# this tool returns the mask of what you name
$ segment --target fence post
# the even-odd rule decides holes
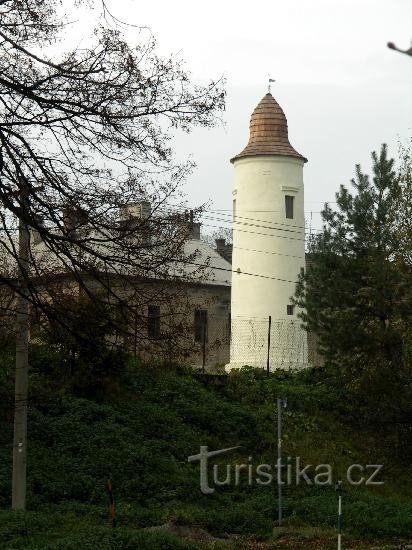
[[[342,481],[338,481],[336,485],[336,490],[338,494],[338,550],[341,550],[342,546]]]
[[[268,377],[270,373],[270,347],[271,341],[270,343],[271,333],[271,316],[269,316],[268,321],[268,330],[267,349],[267,373]]]

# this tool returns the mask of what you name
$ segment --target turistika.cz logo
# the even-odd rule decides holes
[[[233,447],[211,451],[209,451],[207,446],[200,446],[200,453],[188,457],[188,463],[199,462],[200,466],[200,488],[203,494],[211,494],[215,492],[215,488],[229,485],[238,486],[243,484],[265,486],[275,483],[281,485],[299,485],[304,483],[308,485],[323,486],[334,485],[333,467],[329,464],[303,464],[300,457],[287,457],[283,461],[278,460],[275,464],[254,464],[251,456],[248,457],[247,463],[235,464],[212,463],[212,459],[239,449],[241,447]],[[379,477],[384,465],[372,464],[365,465],[353,464],[346,469],[346,478],[348,483],[354,486],[365,485],[372,486],[385,484]]]

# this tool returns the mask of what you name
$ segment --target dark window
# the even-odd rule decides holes
[[[199,343],[203,343],[204,339],[207,341],[208,318],[208,314],[207,310],[197,309],[194,314],[194,336],[195,342]]]
[[[293,196],[285,195],[285,204],[286,218],[291,219],[295,218],[294,217],[294,198]]]
[[[287,305],[287,315],[293,315],[294,313],[294,305]]]
[[[156,305],[149,305],[148,308],[148,326],[147,324],[149,338],[156,338],[160,337],[160,307]]]

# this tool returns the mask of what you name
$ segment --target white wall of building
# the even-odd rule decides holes
[[[246,365],[266,367],[268,317],[272,316],[272,335],[271,369],[304,367],[306,363],[307,349],[306,334],[301,330],[296,308],[293,315],[287,315],[287,306],[290,302],[300,270],[305,267],[305,234],[303,168],[304,160],[290,156],[263,155],[234,159],[234,180],[233,187],[234,215],[233,230],[232,293],[231,304],[232,326],[231,360],[226,370]],[[294,219],[286,218],[285,195],[294,196]]]

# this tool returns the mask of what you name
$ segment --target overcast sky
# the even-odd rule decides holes
[[[318,212],[325,201],[333,201],[335,193],[341,183],[348,183],[354,172],[354,165],[359,162],[366,171],[370,169],[370,152],[386,141],[392,154],[396,155],[398,138],[405,142],[412,134],[412,58],[386,49],[386,41],[394,41],[399,47],[408,48],[412,37],[412,0],[262,0],[229,2],[213,0],[198,2],[186,0],[143,2],[135,0],[109,0],[113,13],[131,23],[150,26],[158,40],[160,53],[180,53],[197,81],[223,76],[227,78],[227,95],[226,126],[210,130],[199,130],[187,137],[179,138],[177,144],[179,154],[192,154],[199,167],[186,185],[189,202],[195,205],[211,199],[213,209],[230,209],[233,169],[228,160],[247,144],[250,114],[267,90],[268,72],[276,81],[271,91],[284,110],[288,120],[290,143],[308,159],[304,172],[307,219],[311,211]],[[319,228],[319,216],[313,214],[313,224]]]

